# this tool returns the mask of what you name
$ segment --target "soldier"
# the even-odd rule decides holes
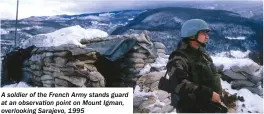
[[[169,76],[170,86],[172,90],[171,97],[172,95],[172,104],[176,103],[178,105],[174,105],[179,113],[190,113],[195,112],[193,113],[206,112],[216,112],[210,109],[212,111],[208,111],[208,106],[211,102],[218,104],[222,103],[220,98],[222,90],[220,80],[220,75],[218,74],[216,69],[211,58],[208,54],[204,49],[205,45],[209,38],[208,33],[210,30],[207,23],[203,20],[199,19],[192,19],[187,21],[182,25],[181,32],[181,36],[183,39],[179,43],[176,50],[170,55],[168,64],[167,65],[167,71]],[[179,100],[175,101],[174,95],[179,96]]]

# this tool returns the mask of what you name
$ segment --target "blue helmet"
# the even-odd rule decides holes
[[[181,28],[181,31],[180,36],[183,38],[194,36],[200,31],[202,30],[206,30],[210,31],[208,24],[203,20],[201,19],[189,19],[191,20],[187,20],[186,23],[185,21]]]

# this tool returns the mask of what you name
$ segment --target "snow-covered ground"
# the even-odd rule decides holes
[[[231,84],[228,83],[228,82],[221,80],[221,84],[223,89],[225,89],[228,93],[233,94],[237,94],[239,96],[243,96],[245,100],[246,101],[242,102],[238,100],[236,103],[237,104],[236,111],[238,113],[248,113],[248,111],[252,112],[253,113],[263,113],[263,98],[256,94],[254,94],[247,89],[245,89],[235,90],[231,88]],[[242,105],[244,104],[245,106]]]
[[[4,29],[0,28],[0,35],[8,34],[10,32]]]
[[[33,87],[24,82],[20,82],[18,83],[12,84],[3,86],[2,88],[22,88]]]
[[[231,40],[245,40],[247,38],[243,36],[239,36],[241,37],[224,37]]]
[[[45,47],[58,46],[64,44],[72,44],[80,46],[82,46],[82,44],[80,42],[81,39],[90,39],[98,37],[106,37],[109,35],[105,32],[97,29],[85,29],[81,27],[78,25],[74,26],[73,26],[60,29],[54,32],[49,33],[45,34],[40,34],[32,37],[24,41],[22,45],[23,48],[30,47],[28,46],[34,45],[38,47]]]
[[[242,52],[238,50],[231,50],[228,52],[223,52],[212,55],[212,56],[219,57],[225,57],[240,58],[247,58],[250,52],[249,50],[248,50],[244,52]]]

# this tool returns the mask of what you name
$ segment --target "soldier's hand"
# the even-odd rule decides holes
[[[215,92],[213,92],[212,99],[212,101],[217,103],[221,104],[221,100],[219,94],[218,94]]]

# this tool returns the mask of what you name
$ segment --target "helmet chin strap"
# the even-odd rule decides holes
[[[198,38],[198,34],[196,34],[194,39],[192,38],[189,40],[195,41],[201,45],[199,46],[206,47],[206,44],[199,41]]]

